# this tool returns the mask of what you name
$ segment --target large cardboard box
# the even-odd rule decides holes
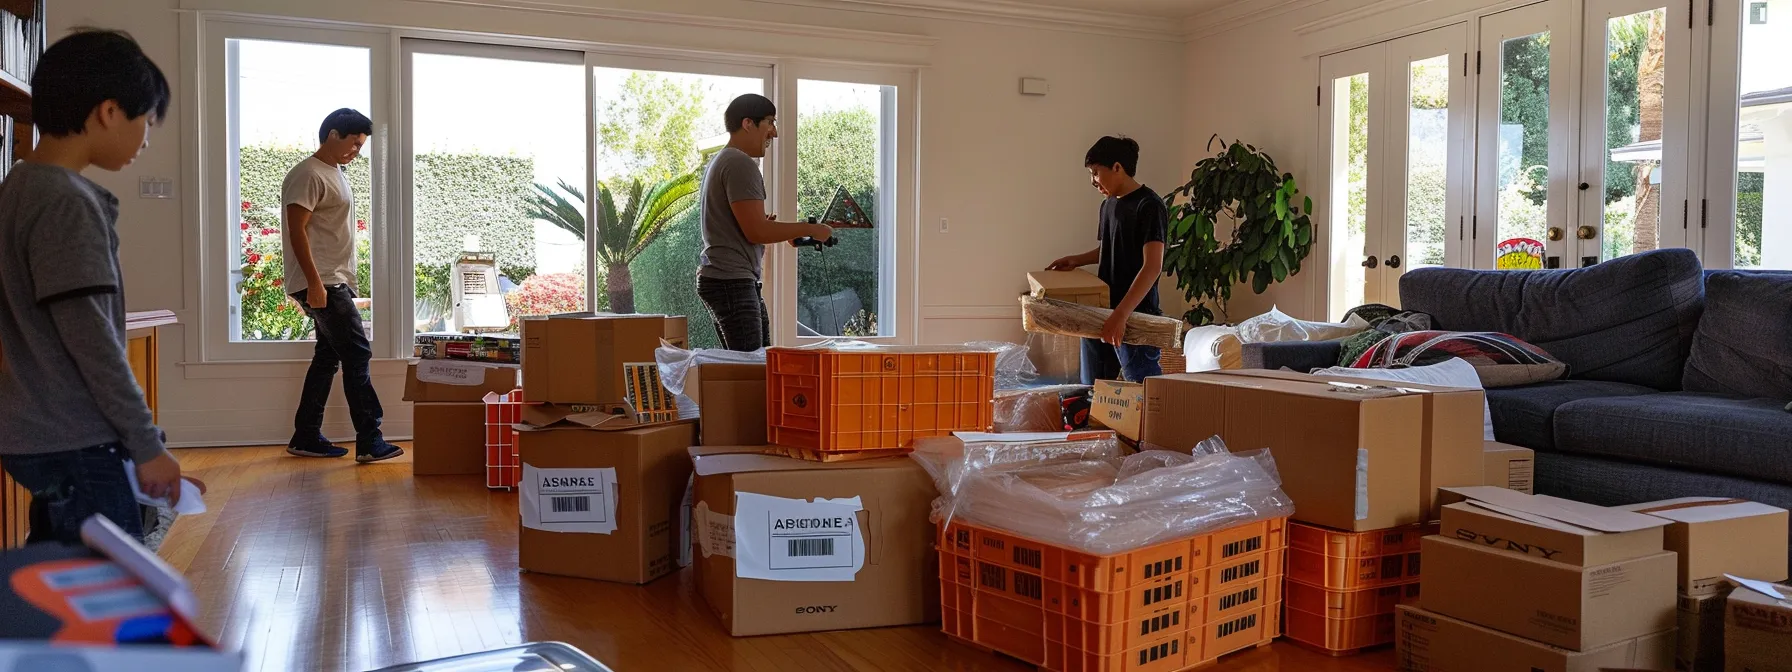
[[[1421,553],[1424,564],[1420,593],[1421,606],[1428,610],[1501,631],[1575,651],[1587,651],[1645,635],[1675,629],[1674,555],[1668,551],[1599,566],[1579,566],[1505,551],[1487,550],[1484,545],[1431,535],[1421,540]]]
[[[552,429],[527,429],[517,434],[523,473],[518,496],[523,518],[519,535],[519,567],[526,571],[636,584],[646,583],[676,569],[677,514],[691,467],[687,452],[694,439],[694,426],[688,422],[617,430],[576,428],[562,424]]]
[[[705,363],[694,368],[686,375],[685,394],[698,404],[701,445],[732,446],[757,446],[767,443],[767,368],[765,364]]]
[[[519,366],[457,360],[423,360],[409,364],[403,400],[415,402],[481,402],[487,393],[506,394],[516,389]]]
[[[485,473],[485,403],[415,403],[413,407],[412,471],[414,475],[478,475]]]
[[[1724,642],[1723,629],[1726,612],[1727,595],[1721,593],[1702,597],[1678,596],[1677,620],[1678,624],[1678,645],[1675,658],[1676,668],[1682,672],[1724,672]]]
[[[1667,521],[1637,513],[1546,496],[1525,495],[1498,486],[1447,488],[1441,493],[1446,501],[1438,534],[1496,550],[1581,566],[1604,565],[1658,553],[1663,550],[1663,531]]]
[[[1690,497],[1632,505],[1621,508],[1673,521],[1666,526],[1665,547],[1679,555],[1679,588],[1682,593],[1693,596],[1704,596],[1728,591],[1724,574],[1730,574],[1765,581],[1785,581],[1788,577],[1788,510],[1740,499],[1709,497]]]
[[[1514,446],[1493,441],[1484,441],[1485,475],[1485,485],[1509,489],[1526,494],[1534,494],[1535,456],[1531,449]]]
[[[1201,441],[1218,434],[1232,451],[1271,449],[1286,492],[1296,504],[1295,520],[1350,531],[1376,530],[1428,521],[1421,491],[1421,457],[1424,429],[1424,401],[1420,395],[1387,390],[1345,389],[1314,380],[1292,380],[1221,373],[1194,373],[1148,378],[1141,443],[1187,452]],[[1479,455],[1473,465],[1473,483],[1481,482]]]
[[[1398,606],[1396,667],[1403,672],[1602,672],[1610,670],[1673,670],[1675,637],[1672,631],[1658,632],[1617,642],[1598,648],[1577,652],[1525,639],[1412,606]]]
[[[1136,443],[1140,438],[1140,431],[1144,402],[1144,384],[1120,381],[1097,381],[1094,387],[1094,397],[1091,409],[1091,424],[1112,430],[1118,435]]]
[[[1792,585],[1775,585],[1770,587],[1779,597],[1770,596],[1747,586],[1736,587],[1728,596],[1724,626],[1725,668],[1728,672],[1792,672]]]
[[[1069,271],[1044,271],[1028,272],[1027,277],[1031,294],[1036,297],[1047,298],[1102,308],[1111,308],[1110,289],[1099,277],[1086,271],[1078,269]]]
[[[697,574],[700,591],[731,634],[744,636],[919,624],[938,618],[937,558],[933,546],[935,532],[929,516],[936,490],[929,476],[912,460],[900,458],[838,463],[817,463],[706,446],[690,449],[696,475],[694,505]]]
[[[666,316],[569,314],[523,320],[523,388],[526,401],[560,404],[610,404],[624,402],[626,391],[624,363],[654,363],[654,351],[681,318],[670,322]]]

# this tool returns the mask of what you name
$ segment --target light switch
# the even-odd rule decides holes
[[[1021,92],[1024,95],[1039,96],[1046,96],[1049,92],[1049,85],[1048,81],[1042,78],[1021,78]]]
[[[174,199],[173,180],[169,178],[143,177],[140,181],[140,188],[139,197],[145,199]]]

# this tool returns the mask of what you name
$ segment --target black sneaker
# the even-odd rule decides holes
[[[369,448],[363,449],[358,446],[355,460],[359,463],[369,463],[387,460],[398,457],[405,453],[402,449],[381,439],[376,439]]]
[[[313,441],[307,442],[295,440],[287,447],[287,453],[294,456],[316,458],[339,458],[347,455],[348,450],[334,445],[321,436]]]

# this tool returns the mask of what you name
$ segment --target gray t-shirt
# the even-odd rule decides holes
[[[760,280],[764,245],[750,244],[729,206],[734,202],[766,199],[764,180],[758,162],[741,150],[726,146],[715,156],[704,175],[700,192],[703,244],[699,273],[701,277],[719,280]]]
[[[356,282],[355,255],[354,196],[343,169],[310,155],[287,173],[282,186],[282,205],[299,205],[312,213],[307,225],[312,259],[324,286],[343,284],[354,286]],[[291,237],[291,227],[285,224],[285,208],[281,207],[284,283],[288,294],[309,288],[307,279],[297,260]]]
[[[0,187],[0,347],[5,365],[0,367],[0,454],[35,454],[61,452],[118,442],[140,463],[164,452],[159,430],[130,369],[126,348],[126,320],[116,228],[119,201],[103,187],[66,168],[26,162],[17,164]]]

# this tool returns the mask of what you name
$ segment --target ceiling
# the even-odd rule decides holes
[[[1225,4],[1228,0],[1030,0],[1029,4],[1083,10],[1108,11],[1130,15],[1174,18],[1181,18]],[[977,4],[977,2],[968,2],[965,4]],[[998,0],[993,4],[1000,4]]]

